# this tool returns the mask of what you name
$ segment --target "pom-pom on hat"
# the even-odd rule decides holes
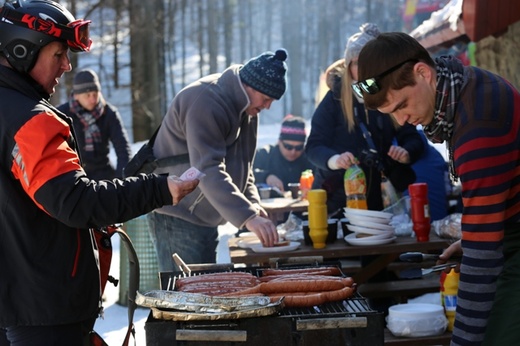
[[[365,44],[374,39],[381,34],[377,25],[372,23],[366,23],[360,26],[360,32],[353,35],[348,39],[344,55],[345,61],[345,66],[348,66],[352,60],[358,57],[361,51]]]
[[[97,76],[96,72],[90,69],[85,69],[80,71],[75,75],[73,83],[73,93],[78,94],[85,93],[93,91],[101,91],[101,88],[98,76]]]
[[[294,141],[305,142],[306,138],[305,121],[302,117],[296,116],[289,114],[283,119],[279,139],[282,140],[290,140]]]
[[[287,67],[285,61],[287,58],[287,53],[285,49],[279,49],[274,53],[270,52],[266,52],[256,57],[251,59],[240,68],[239,75],[242,81],[243,82],[259,92],[264,94],[274,99],[280,99],[283,95],[286,89],[286,75]]]

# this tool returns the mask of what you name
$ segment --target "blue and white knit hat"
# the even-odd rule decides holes
[[[275,52],[277,53],[266,52],[256,57],[251,59],[240,69],[239,74],[242,81],[243,82],[259,92],[277,100],[282,97],[286,89],[286,75],[287,67],[285,61],[287,58],[287,53],[285,49],[280,49]]]

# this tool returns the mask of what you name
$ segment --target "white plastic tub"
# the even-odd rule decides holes
[[[393,335],[403,337],[414,337],[433,336],[443,334],[447,328],[448,321],[444,313],[443,307],[439,304],[414,303],[416,304],[402,304],[391,306],[389,312],[387,319],[387,327]]]

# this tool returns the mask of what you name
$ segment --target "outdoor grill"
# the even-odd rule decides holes
[[[342,301],[328,303],[308,308],[283,308],[277,314],[269,316],[233,319],[193,321],[176,321],[157,319],[150,314],[145,324],[146,342],[148,346],[176,345],[215,345],[216,341],[220,345],[283,346],[294,345],[384,345],[384,318],[382,313],[371,310],[365,298],[357,293],[352,298]],[[160,272],[161,289],[171,289],[173,280],[186,276],[183,272]],[[250,268],[234,268],[233,271],[244,271],[260,277],[262,268],[254,267]],[[193,271],[189,275],[213,273],[224,270],[207,270]]]

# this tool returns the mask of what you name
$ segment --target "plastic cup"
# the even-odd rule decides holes
[[[288,186],[290,190],[291,194],[291,196],[293,199],[297,199],[299,196],[300,188],[300,184],[298,183],[289,183]]]

